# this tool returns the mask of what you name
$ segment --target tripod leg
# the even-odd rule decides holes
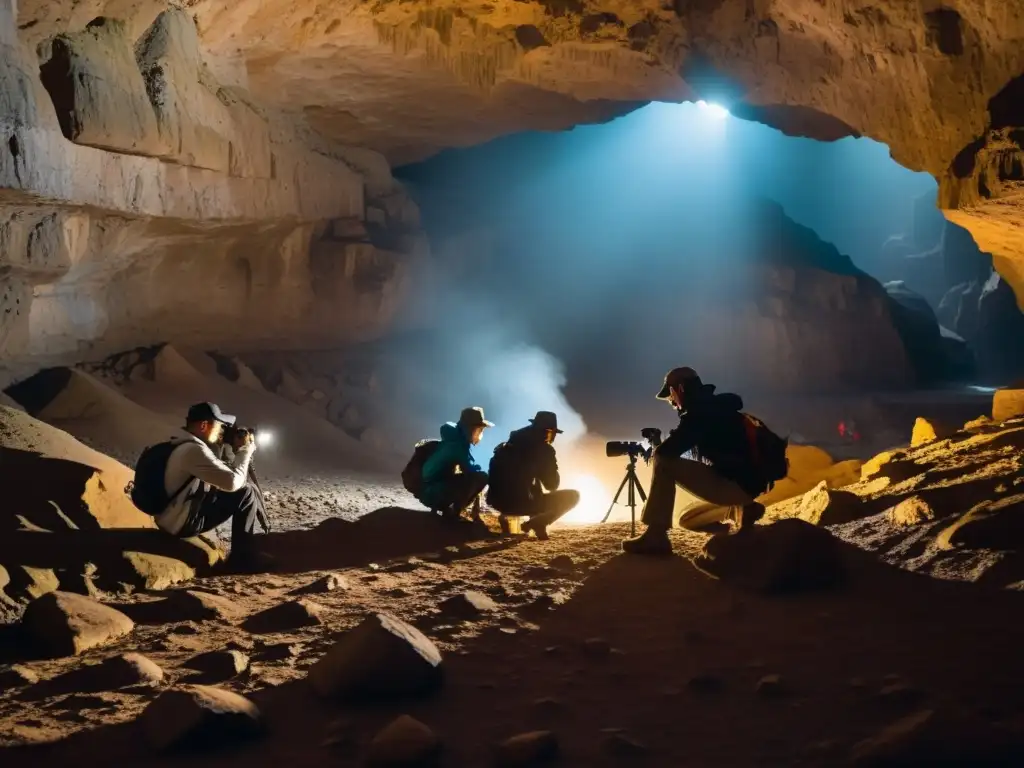
[[[647,495],[638,479],[634,474],[633,478],[633,482],[635,485],[636,491],[642,501],[645,502],[647,501]]]
[[[602,523],[607,522],[614,507],[618,502],[619,498],[629,479],[628,473],[620,485],[604,517],[601,521]]]

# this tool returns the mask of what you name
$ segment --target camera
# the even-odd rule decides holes
[[[222,442],[229,445],[233,445],[236,440],[240,439],[249,434],[253,435],[253,439],[256,440],[256,430],[245,426],[225,425],[222,434]]]
[[[647,427],[640,430],[640,435],[650,444],[651,449],[645,448],[642,443],[634,441],[610,441],[606,443],[606,456],[611,458],[627,456],[633,461],[638,457],[643,457],[645,461],[649,459],[650,450],[661,444],[661,429]]]

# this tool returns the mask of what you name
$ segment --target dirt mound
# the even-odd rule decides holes
[[[49,530],[61,519],[58,529],[139,528],[153,527],[152,519],[137,510],[122,491],[134,474],[129,468],[85,445],[68,433],[33,418],[24,412],[0,406],[0,480],[8,497],[0,518],[0,528],[10,530],[40,527]]]
[[[115,389],[89,373],[77,369],[57,368],[44,371],[12,388],[34,417],[65,430],[108,455],[117,456],[131,465],[144,447],[164,439],[174,433],[181,423],[181,417],[175,419],[159,415],[131,401]]]

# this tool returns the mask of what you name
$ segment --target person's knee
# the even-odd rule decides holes
[[[563,504],[567,509],[571,509],[577,506],[581,499],[581,495],[579,491],[575,490],[565,490],[563,494]]]

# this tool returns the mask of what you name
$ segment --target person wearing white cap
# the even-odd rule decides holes
[[[233,438],[233,458],[230,464],[220,458],[224,428],[235,424],[236,416],[223,412],[216,403],[204,402],[189,407],[182,433],[170,440],[148,447],[138,459],[131,498],[143,511],[153,515],[158,528],[176,537],[189,537],[209,532],[231,519],[231,547],[228,566],[238,570],[252,572],[271,569],[272,558],[256,550],[254,543],[256,522],[269,530],[262,494],[249,479],[249,469],[255,446],[252,432],[240,433]]]
[[[473,457],[472,447],[480,442],[484,429],[495,426],[485,418],[483,408],[474,406],[463,409],[457,422],[447,422],[440,427],[440,445],[423,464],[421,502],[433,510],[440,511],[445,520],[456,521],[461,519],[462,511],[474,504],[474,519],[479,520],[478,506],[474,503],[487,485],[488,475]]]

